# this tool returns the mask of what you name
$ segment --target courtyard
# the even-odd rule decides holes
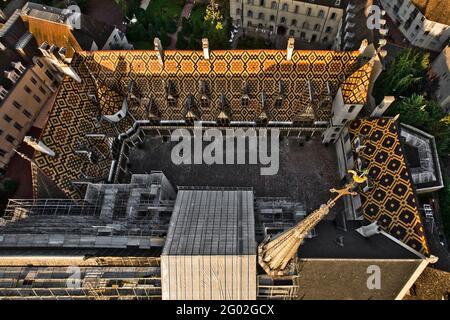
[[[330,198],[329,189],[339,185],[337,162],[335,151],[333,147],[327,147],[322,144],[319,137],[315,137],[301,144],[298,138],[284,138],[280,139],[279,170],[277,174],[269,176],[260,175],[260,169],[269,165],[249,164],[214,164],[210,165],[204,164],[175,165],[171,160],[172,149],[178,143],[156,136],[147,136],[141,146],[132,150],[130,154],[130,169],[132,173],[148,173],[152,171],[163,171],[174,186],[213,186],[236,187],[253,187],[256,197],[289,197],[304,204],[308,212],[316,209]],[[248,151],[245,158],[248,159]]]

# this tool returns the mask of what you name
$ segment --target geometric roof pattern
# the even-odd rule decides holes
[[[420,213],[412,180],[399,137],[399,128],[395,120],[386,118],[378,119],[357,119],[350,123],[349,132],[352,144],[357,137],[362,138],[364,147],[358,152],[358,156],[367,164],[368,174],[373,184],[372,188],[365,192],[360,190],[364,218],[371,222],[377,221],[383,230],[417,251],[425,255],[429,254]]]
[[[365,104],[367,100],[369,84],[370,84],[370,78],[372,71],[373,65],[372,61],[365,64],[361,67],[354,73],[343,83],[342,87],[342,91],[344,99],[344,104]]]
[[[108,176],[112,156],[108,146],[112,145],[111,140],[132,128],[136,120],[153,120],[156,113],[161,120],[187,120],[188,115],[194,115],[200,120],[221,122],[225,117],[227,121],[258,121],[263,118],[267,121],[292,121],[297,127],[312,127],[315,121],[329,121],[331,114],[331,102],[339,87],[359,69],[359,51],[294,51],[291,61],[286,61],[286,50],[245,50],[211,51],[209,60],[205,60],[202,51],[164,51],[164,65],[159,63],[157,50],[137,51],[109,51],[77,52],[72,59],[71,66],[81,79],[81,84],[66,76],[59,90],[47,124],[41,135],[41,140],[56,153],[56,158],[37,153],[34,158],[39,167],[71,198],[82,198],[82,191],[72,182],[83,180],[100,180]],[[118,123],[111,123],[100,117],[121,109],[123,101],[121,97],[127,97],[128,112]],[[345,85],[350,90],[359,86],[358,80]],[[75,150],[95,153],[93,159]],[[243,104],[243,93],[248,96],[247,103]],[[97,103],[92,96],[97,96]],[[174,100],[169,103],[169,96]]]
[[[97,81],[121,88],[125,92],[130,82],[134,81],[138,92],[145,97],[152,97],[154,102],[161,112],[161,118],[167,120],[184,120],[185,103],[189,95],[194,95],[194,102],[199,104],[202,93],[202,84],[206,91],[207,103],[201,110],[200,119],[207,121],[216,121],[221,111],[219,101],[222,95],[230,108],[232,121],[256,121],[263,111],[269,115],[268,121],[294,121],[298,119],[318,120],[327,121],[330,115],[331,105],[321,103],[325,92],[329,89],[333,97],[343,81],[351,76],[359,67],[357,59],[359,52],[309,51],[295,51],[290,62],[286,60],[286,52],[279,50],[253,50],[247,51],[229,50],[227,51],[211,51],[209,60],[204,60],[202,51],[164,51],[164,66],[159,63],[156,51],[101,51],[80,53],[80,57]],[[170,107],[167,101],[167,92],[169,83],[176,96],[176,104]],[[245,86],[248,90],[248,106],[242,108],[242,94]],[[281,96],[284,98],[281,106],[276,106],[275,100]],[[348,91],[359,84],[355,82],[348,85]],[[264,93],[266,106],[262,106],[261,98]],[[283,84],[283,94],[279,91],[280,80]]]
[[[125,98],[114,90],[103,84],[99,84],[98,87],[97,94],[99,105],[100,110],[99,110],[102,115],[112,115],[119,111],[122,107],[122,103]]]

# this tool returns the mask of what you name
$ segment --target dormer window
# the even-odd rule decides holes
[[[15,70],[10,70],[12,71],[5,71],[5,77],[8,78],[11,82],[16,83],[19,78],[19,76],[16,72]]]
[[[265,109],[267,105],[267,101],[266,96],[264,92],[261,92],[260,99],[261,103],[261,107],[264,109]]]
[[[221,110],[222,110],[227,107],[227,103],[225,95],[222,93],[219,98],[219,102]]]
[[[284,81],[283,80],[279,80],[278,85],[278,92],[280,96],[283,96],[284,95],[286,90]]]
[[[13,68],[16,70],[21,74],[27,69],[22,65],[23,64],[19,61],[17,62],[13,62],[11,63]]]
[[[275,101],[275,107],[280,108],[282,107],[283,103],[283,97],[279,96]]]
[[[172,100],[174,101],[176,97],[176,94],[175,87],[172,81],[169,80],[168,82],[167,89],[167,98],[169,102],[169,107],[170,105],[170,101]]]
[[[242,108],[243,107],[248,107],[249,103],[249,99],[248,95],[243,95],[241,101]]]
[[[200,83],[200,92],[202,96],[201,98],[204,99],[208,99],[208,91],[209,93],[208,87],[205,81],[202,80]]]
[[[8,92],[3,86],[0,86],[0,99],[3,100],[6,96]]]
[[[209,106],[208,98],[204,95],[203,95],[200,100],[201,106],[203,108],[208,108]]]
[[[168,106],[172,108],[176,107],[176,100],[173,96],[169,95],[167,100],[168,102]]]

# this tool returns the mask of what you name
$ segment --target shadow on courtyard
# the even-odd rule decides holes
[[[303,146],[299,145],[299,140],[294,138],[280,140],[279,169],[278,174],[271,176],[260,176],[261,165],[220,165],[216,164],[210,165],[203,164],[177,165],[173,164],[171,160],[172,148],[178,143],[169,141],[165,141],[160,137],[147,136],[141,148],[134,149],[130,155],[131,173],[148,173],[153,170],[163,171],[174,186],[213,186],[236,187],[253,187],[256,197],[290,197],[305,204],[307,211],[314,210],[327,201],[330,197],[329,189],[339,184],[336,154],[333,147],[326,147],[321,143],[319,138],[314,138],[309,141],[305,142]]]

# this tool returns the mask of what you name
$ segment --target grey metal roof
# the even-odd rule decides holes
[[[249,190],[215,189],[199,189],[195,190],[179,189],[164,249],[162,255],[251,255],[256,254],[256,247],[254,225],[253,191]]]

